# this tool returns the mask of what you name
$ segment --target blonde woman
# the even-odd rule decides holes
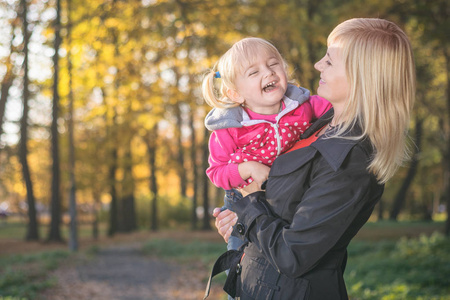
[[[322,118],[315,123],[292,150],[276,159],[271,168],[265,193],[250,185],[246,188],[248,192],[253,192],[237,202],[233,202],[231,207],[236,213],[215,209],[216,225],[220,234],[227,240],[233,228],[238,237],[250,240],[243,254],[235,252],[226,254],[216,264],[216,271],[224,267],[232,267],[225,288],[228,293],[241,299],[302,299],[327,300],[348,299],[343,276],[347,258],[347,245],[368,219],[383,192],[385,182],[391,178],[406,156],[405,138],[415,95],[415,69],[410,42],[404,32],[395,24],[386,20],[358,18],[345,21],[336,27],[328,37],[328,49],[325,55],[314,67],[321,73],[317,94],[330,101],[334,109],[334,115]]]

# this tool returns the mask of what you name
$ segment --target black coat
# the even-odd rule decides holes
[[[376,178],[366,170],[373,151],[369,142],[365,140],[359,141],[337,138],[325,138],[323,134],[310,146],[287,153],[276,159],[270,171],[266,192],[254,193],[233,204],[232,210],[238,213],[238,220],[234,230],[242,238],[248,238],[250,242],[241,263],[242,268],[240,277],[241,299],[284,299],[336,300],[348,298],[343,277],[347,255],[346,249],[350,241],[369,218],[384,189],[384,185],[378,184]],[[352,130],[347,136],[353,136],[358,133]]]

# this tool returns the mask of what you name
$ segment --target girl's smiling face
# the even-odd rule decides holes
[[[230,97],[236,102],[243,104],[252,111],[261,114],[274,114],[279,112],[281,102],[287,89],[287,75],[284,66],[284,62],[267,51],[261,51],[254,60],[243,67],[242,71],[237,74],[235,81],[236,90],[230,92]]]
[[[320,76],[319,86],[317,90],[318,95],[328,100],[334,107],[338,106],[343,107],[347,100],[349,93],[349,85],[343,58],[341,54],[341,51],[337,44],[331,44],[328,48],[326,55],[313,66],[321,73]]]

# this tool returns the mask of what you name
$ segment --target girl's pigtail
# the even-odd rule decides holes
[[[203,96],[207,104],[213,107],[219,108],[221,107],[219,99],[217,99],[215,91],[214,82],[215,74],[217,74],[213,71],[210,71],[210,72],[206,74],[203,80],[202,89]]]

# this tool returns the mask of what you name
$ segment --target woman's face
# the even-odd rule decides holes
[[[326,55],[313,66],[321,73],[320,76],[319,86],[317,90],[318,95],[328,100],[335,107],[344,105],[347,100],[349,92],[349,86],[347,77],[343,58],[340,49],[337,44],[331,44],[328,48]]]

